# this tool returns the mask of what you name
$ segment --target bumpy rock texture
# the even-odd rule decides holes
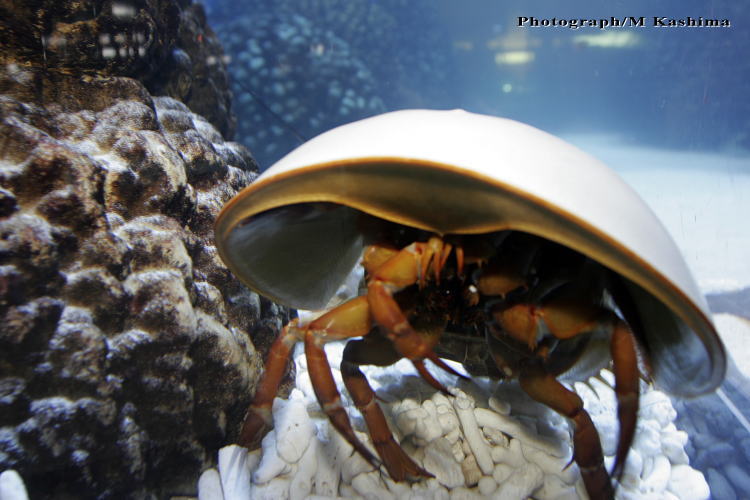
[[[135,80],[112,79],[101,83],[100,92],[115,95],[124,88],[134,93],[98,110],[52,111],[8,97],[1,97],[0,258],[0,467],[18,468],[34,495],[72,488],[108,496],[145,493],[154,488],[180,491],[180,483],[194,485],[195,476],[241,420],[261,360],[246,332],[261,329],[272,335],[282,322],[278,309],[239,285],[220,261],[212,242],[212,223],[222,204],[254,177],[255,163],[242,146],[225,142],[211,125],[171,98],[150,98]]]
[[[222,48],[206,22],[202,6],[192,4],[192,0],[80,0],[73,2],[62,2],[58,0],[30,0],[22,2],[0,2],[0,64],[8,65],[8,71],[16,72],[17,66],[43,68],[45,72],[132,77],[144,82],[152,94],[167,95],[183,101],[195,112],[205,116],[226,138],[232,138],[237,121],[230,111],[231,98]],[[36,81],[35,90],[41,93],[43,81]]]
[[[0,4],[3,16],[18,24],[12,29],[4,23],[0,67],[0,470],[17,469],[33,498],[152,498],[194,493],[199,472],[215,462],[216,450],[231,441],[238,430],[261,367],[261,351],[287,319],[287,313],[249,291],[234,278],[219,259],[213,243],[213,220],[223,204],[256,176],[257,165],[244,146],[226,141],[212,124],[172,97],[153,97],[143,82],[156,77],[151,71],[178,45],[169,36],[200,31],[201,15],[186,2],[64,2],[30,2],[10,13],[7,2]],[[135,8],[132,26],[151,25],[154,40],[165,42],[149,60],[129,66],[129,52],[110,67],[101,46],[98,58],[74,44],[81,57],[78,62],[62,53],[41,55],[32,48],[40,25],[32,19],[52,19],[43,26],[70,34],[69,40],[88,40],[123,5]],[[191,68],[209,67],[211,55],[211,50],[197,53]],[[185,29],[168,24],[175,13],[179,22],[197,21]],[[26,39],[8,41],[7,32],[21,36],[26,25]],[[120,71],[140,79],[116,76]]]

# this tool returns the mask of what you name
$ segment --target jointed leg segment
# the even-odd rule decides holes
[[[240,443],[244,445],[256,445],[272,424],[271,406],[286,367],[291,349],[296,341],[304,340],[309,373],[317,399],[332,424],[362,456],[375,466],[379,461],[358,439],[352,428],[335,384],[324,348],[325,342],[359,337],[364,339],[348,342],[341,368],[345,384],[357,407],[365,418],[376,449],[393,479],[400,480],[432,476],[411,460],[394,440],[372,389],[357,365],[364,364],[389,365],[404,357],[410,360],[423,378],[439,391],[448,392],[426,369],[423,359],[430,359],[441,368],[459,375],[432,352],[442,333],[442,328],[415,330],[394,298],[392,293],[414,284],[424,286],[430,273],[437,282],[453,247],[434,236],[427,243],[414,243],[401,250],[384,247],[372,247],[365,253],[364,264],[370,276],[367,296],[353,299],[335,308],[303,327],[293,322],[283,329],[269,352],[266,368],[245,422]],[[374,321],[383,329],[383,336],[376,332],[369,335]]]
[[[599,436],[588,414],[583,407],[583,402],[579,396],[566,388],[544,369],[540,363],[526,365],[519,376],[520,386],[533,398],[573,421],[574,425],[573,446],[573,459],[579,466],[587,492],[601,492],[598,496],[591,500],[607,500],[614,497],[614,491],[608,474],[603,464],[603,455]]]
[[[406,479],[415,480],[421,477],[431,477],[433,476],[417,465],[402,449],[394,439],[381,408],[377,402],[375,394],[358,365],[365,364],[372,364],[384,366],[395,363],[401,357],[386,338],[375,333],[361,340],[352,340],[348,342],[344,352],[341,368],[342,377],[349,393],[358,409],[364,418],[374,445],[392,479],[399,481]]]
[[[265,369],[255,393],[254,398],[244,422],[238,441],[240,445],[253,449],[258,447],[263,437],[272,427],[272,417],[271,410],[273,400],[277,394],[279,385],[285,373],[291,350],[298,340],[296,333],[296,319],[284,327],[270,348],[266,362]]]

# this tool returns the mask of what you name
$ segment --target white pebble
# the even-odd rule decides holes
[[[459,439],[461,436],[460,428],[458,427],[457,427],[447,434],[445,436],[446,439],[450,442],[454,444],[459,443],[459,446],[461,442]]]
[[[543,470],[545,474],[555,475],[568,484],[573,484],[577,479],[577,472],[566,467],[570,460],[570,456],[563,459],[549,455],[538,449],[521,443],[521,448],[526,461],[537,464]]]
[[[397,414],[395,418],[395,425],[402,434],[404,436],[409,436],[415,434],[417,429],[417,426],[426,413],[426,411],[420,408],[415,408],[411,409],[408,409]]]
[[[11,469],[0,472],[0,500],[28,500],[28,494],[23,480],[17,471]]]
[[[350,456],[353,448],[346,442],[346,447],[341,444],[344,439],[339,433],[327,425],[326,429],[327,440],[319,444],[315,449],[317,464],[314,483],[316,494],[326,496],[336,496],[338,490],[340,478],[340,464]]]
[[[529,445],[537,448],[553,456],[564,457],[569,453],[569,447],[564,443],[542,436],[520,424],[519,422],[511,417],[495,413],[493,411],[482,408],[477,408],[474,412],[478,424],[482,426],[497,429],[511,436],[519,438]]]
[[[248,466],[248,453],[247,449],[236,445],[232,445],[220,449],[218,456],[218,470],[221,480],[221,485],[225,500],[235,500],[249,498],[251,485],[250,470]]]
[[[496,498],[528,498],[535,490],[541,486],[544,476],[542,471],[536,464],[527,464],[515,470],[506,481],[500,484],[495,494]]]
[[[689,458],[683,446],[679,445],[680,444],[668,436],[663,439],[661,446],[663,455],[667,457],[672,464],[689,464]]]
[[[198,483],[198,500],[224,500],[224,497],[221,483],[221,479],[218,471],[212,468],[203,472],[200,477]],[[7,498],[0,492],[0,499],[5,500],[10,500],[10,497]]]
[[[249,497],[246,497],[253,500],[276,500],[288,498],[290,482],[290,479],[286,477],[278,477],[273,480],[262,484],[254,484]]]
[[[438,420],[438,417],[435,405],[431,400],[426,400],[423,404],[422,409],[421,418],[417,421],[414,432],[415,437],[422,440],[424,443],[428,443],[437,438],[443,435],[443,429]]]
[[[495,481],[499,484],[507,480],[513,472],[514,468],[506,464],[500,463],[495,465],[492,476]]]
[[[471,489],[464,487],[459,487],[451,490],[450,495],[450,500],[481,500],[482,498],[478,493]]]
[[[602,369],[599,374],[610,387],[615,387],[615,383],[616,383],[614,375],[611,371],[606,369]]]
[[[452,405],[449,399],[445,395],[440,392],[435,392],[431,398],[431,399],[435,404],[438,409],[438,413],[441,414],[440,408],[442,407],[446,409],[450,412],[453,413]]]
[[[345,483],[341,483],[339,490],[340,497],[352,499],[359,497],[353,487]]]
[[[454,406],[466,439],[476,460],[476,462],[482,472],[487,475],[492,473],[494,465],[491,455],[491,450],[481,434],[475,417],[473,401],[464,394],[462,394],[455,398]]]
[[[595,391],[587,384],[583,382],[576,382],[574,385],[575,390],[584,401],[584,407],[592,418],[592,419],[596,416],[607,412],[611,412],[614,408],[608,408],[606,404],[600,400]]]
[[[676,419],[676,413],[667,395],[659,391],[650,391],[641,396],[639,407],[639,418],[647,420],[656,420],[660,427],[664,427]]]
[[[597,418],[592,420],[599,435],[603,453],[604,455],[609,456],[616,454],[619,436],[619,423],[616,417],[616,413],[604,413],[597,416]]]
[[[492,448],[491,456],[494,463],[503,463],[515,468],[523,465],[527,462],[524,457],[519,439],[511,439],[508,447],[497,446]]]
[[[261,449],[254,449],[256,450],[248,451],[247,456],[246,464],[251,478],[252,476],[259,465],[261,458]]]
[[[476,485],[483,475],[477,464],[475,457],[469,453],[461,464],[462,471],[465,479],[465,485],[469,487]]]
[[[320,444],[317,438],[313,437],[310,441],[305,452],[298,462],[298,468],[296,473],[292,478],[289,491],[289,496],[290,500],[302,500],[306,498],[312,493],[314,478],[317,471],[319,454],[318,451]]]
[[[574,486],[566,483],[557,476],[555,475],[546,475],[543,480],[542,488],[537,489],[534,493],[534,498],[537,500],[579,500],[579,497]]]
[[[494,395],[489,398],[488,404],[491,409],[496,412],[503,415],[510,415],[511,409],[511,405],[507,402],[501,400]]]
[[[671,473],[668,485],[668,490],[682,500],[706,500],[710,497],[709,487],[702,473],[692,468],[688,465],[679,464],[672,467]]]
[[[687,432],[675,430],[670,432],[662,432],[661,437],[662,440],[661,447],[663,454],[669,459],[672,464],[687,464],[689,460],[684,448],[688,437]]]
[[[379,479],[378,473],[362,473],[353,478],[351,483],[354,490],[366,499],[381,500],[396,499],[388,490],[383,487],[383,483]]]
[[[425,481],[413,484],[411,493],[408,499],[413,500],[423,499],[426,500],[449,500],[450,495],[449,495],[448,490],[441,486],[439,482],[434,478],[430,478]]]
[[[451,444],[444,438],[438,438],[428,444],[425,449],[424,463],[424,467],[428,472],[432,473],[441,484],[448,488],[453,488],[464,484],[465,479],[459,462],[454,460],[454,458]]]
[[[509,444],[509,439],[504,433],[497,429],[490,427],[484,427],[482,430],[484,436],[487,440],[492,446],[502,446],[507,447]]]
[[[388,489],[396,498],[405,498],[409,496],[411,491],[408,483],[404,481],[400,482],[396,482],[387,476],[381,477],[385,482]]]
[[[442,393],[436,392],[431,399],[435,404],[437,419],[442,429],[443,435],[446,436],[452,433],[460,427],[458,419],[451,403]]]
[[[451,445],[452,456],[456,462],[461,463],[465,458],[465,454],[463,451],[461,442],[459,440],[455,440]],[[445,439],[450,443],[452,442],[446,437]]]
[[[659,455],[654,458],[654,464],[650,474],[644,478],[643,484],[643,488],[646,492],[653,493],[662,493],[666,488],[670,478],[671,470],[671,466],[669,461],[666,457]]]
[[[660,432],[660,426],[656,421],[650,420],[639,421],[637,428],[636,435],[632,446],[644,457],[650,457],[661,453]]]
[[[347,483],[351,483],[352,479],[356,476],[373,470],[373,466],[366,460],[362,457],[360,453],[356,452],[341,464],[341,476],[343,481]]]
[[[280,458],[277,452],[275,434],[275,430],[271,430],[263,439],[261,444],[262,450],[261,461],[257,468],[253,474],[253,482],[257,484],[262,484],[270,481],[277,476],[291,471],[290,465]]]
[[[302,434],[306,439],[284,444],[278,452],[273,431],[265,441],[262,461],[252,475],[254,480],[249,498],[274,500],[304,498],[395,498],[409,500],[473,500],[481,498],[522,498],[532,495],[541,500],[572,500],[586,495],[577,464],[566,467],[571,455],[568,422],[511,387],[487,399],[487,388],[481,384],[458,385],[470,395],[458,390],[454,399],[434,391],[427,400],[419,399],[425,384],[417,377],[403,377],[396,366],[385,369],[362,367],[367,377],[389,403],[389,420],[408,455],[437,477],[411,484],[394,482],[383,470],[375,471],[330,425],[318,406],[303,362],[304,353],[298,348],[298,391],[294,389],[289,402],[274,401],[275,432],[279,437],[299,431],[300,421],[309,420],[309,430]],[[687,434],[676,429],[667,396],[655,395],[646,398],[647,408],[639,419],[636,442],[629,456],[618,492],[618,499],[678,498],[707,498],[708,486],[702,475],[686,465],[685,445]],[[586,407],[600,432],[606,453],[616,450],[617,429],[616,410],[609,408],[615,400],[610,386],[612,375],[602,371],[605,381],[590,381],[591,386],[579,385]],[[325,346],[333,365],[343,352],[344,342]],[[698,481],[688,496],[679,474]],[[258,454],[247,455],[247,469],[253,470]],[[357,431],[358,435],[370,449],[369,436]],[[614,458],[610,453],[604,464],[611,468]],[[333,367],[334,378],[340,379],[340,372]],[[205,474],[204,485],[208,484],[210,476]],[[354,419],[355,428],[363,422]],[[488,410],[482,405],[490,405],[495,411]],[[413,370],[405,360],[406,369]]]
[[[593,377],[589,379],[589,383],[593,389],[602,407],[602,414],[616,414],[617,402],[615,392],[612,387],[598,378]]]
[[[486,497],[492,494],[497,488],[498,484],[493,478],[489,476],[485,476],[480,479],[478,483],[478,489],[481,494]]]
[[[628,454],[624,467],[620,483],[622,487],[633,490],[638,489],[641,481],[641,475],[643,471],[644,462],[639,452],[635,449],[631,449]]]
[[[283,460],[290,464],[298,461],[306,449],[315,432],[315,428],[302,401],[298,400],[290,400],[282,404],[276,404],[277,401],[284,401],[277,398],[274,403],[273,411],[274,417],[274,427],[276,431],[277,441],[276,446],[278,454]]]

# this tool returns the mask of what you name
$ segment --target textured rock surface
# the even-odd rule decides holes
[[[212,223],[222,204],[255,177],[256,163],[243,146],[225,141],[213,126],[171,97],[152,98],[141,84],[129,78],[80,78],[60,76],[54,93],[70,88],[69,99],[42,107],[24,100],[29,87],[6,85],[16,91],[0,97],[0,432],[0,469],[13,468],[24,478],[32,498],[59,496],[114,498],[193,493],[199,472],[215,460],[215,450],[230,441],[243,417],[261,361],[247,333],[273,335],[286,319],[284,312],[245,289],[220,262],[212,241]],[[33,71],[13,76],[20,81],[34,81]]]
[[[59,102],[59,96],[64,96],[78,87],[61,89],[54,72],[79,75],[126,76],[145,82],[147,89],[156,95],[167,95],[182,100],[195,112],[204,115],[225,137],[232,138],[236,121],[230,110],[231,97],[228,86],[223,51],[212,31],[206,24],[202,6],[192,4],[192,0],[78,0],[74,2],[61,2],[57,0],[32,0],[21,2],[0,2],[0,61],[11,74],[28,67],[44,70],[29,76],[34,99],[38,101],[39,94],[52,93],[44,103]],[[14,88],[7,81],[0,85],[0,94]]]
[[[216,127],[225,138],[233,138],[238,121],[232,111],[232,95],[230,91],[224,51],[219,41],[207,23],[202,4],[191,4],[184,7],[180,13],[180,22],[175,45],[169,53],[162,71],[145,83],[153,94],[170,96],[183,102],[194,112],[202,116]]]

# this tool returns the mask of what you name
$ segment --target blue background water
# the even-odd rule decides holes
[[[598,132],[614,133],[634,143],[686,149],[731,150],[750,147],[750,29],[750,11],[743,2],[698,0],[591,2],[587,1],[413,0],[255,0],[247,2],[212,0],[206,4],[212,24],[226,46],[235,79],[236,109],[241,121],[239,140],[247,141],[264,167],[297,144],[290,127],[308,137],[353,119],[403,107],[462,108],[477,112],[512,117],[558,134]],[[645,26],[613,28],[517,27],[518,16],[552,19],[645,17]],[[731,28],[659,28],[652,25],[654,16],[730,19]],[[258,137],[257,130],[248,130],[248,123],[271,123],[285,129],[277,147],[267,153],[268,137]],[[367,100],[367,104],[341,112],[346,90]],[[255,98],[247,98],[248,91],[277,110],[286,123],[268,115]],[[278,82],[298,81],[296,88],[280,89]],[[326,93],[332,87],[343,92],[332,101]],[[258,52],[250,51],[252,40],[262,49]]]
[[[632,0],[611,2],[536,0],[206,0],[209,19],[227,51],[239,125],[236,139],[249,147],[264,169],[304,140],[337,125],[390,110],[406,108],[456,108],[517,119],[562,136],[611,164],[640,192],[665,223],[679,245],[716,312],[750,318],[746,305],[750,299],[750,231],[745,220],[750,210],[750,47],[750,10],[744,0]],[[746,375],[750,359],[734,359],[745,371],[732,368],[730,381],[723,389],[724,398],[710,396],[692,403],[677,402],[680,426],[689,431],[691,464],[705,472],[715,499],[743,498],[750,488],[750,432],[736,415],[750,415]],[[612,28],[518,27],[518,16],[566,19],[645,18],[645,26]],[[732,27],[654,27],[653,17],[728,19]],[[736,406],[734,413],[726,405],[727,400]]]

